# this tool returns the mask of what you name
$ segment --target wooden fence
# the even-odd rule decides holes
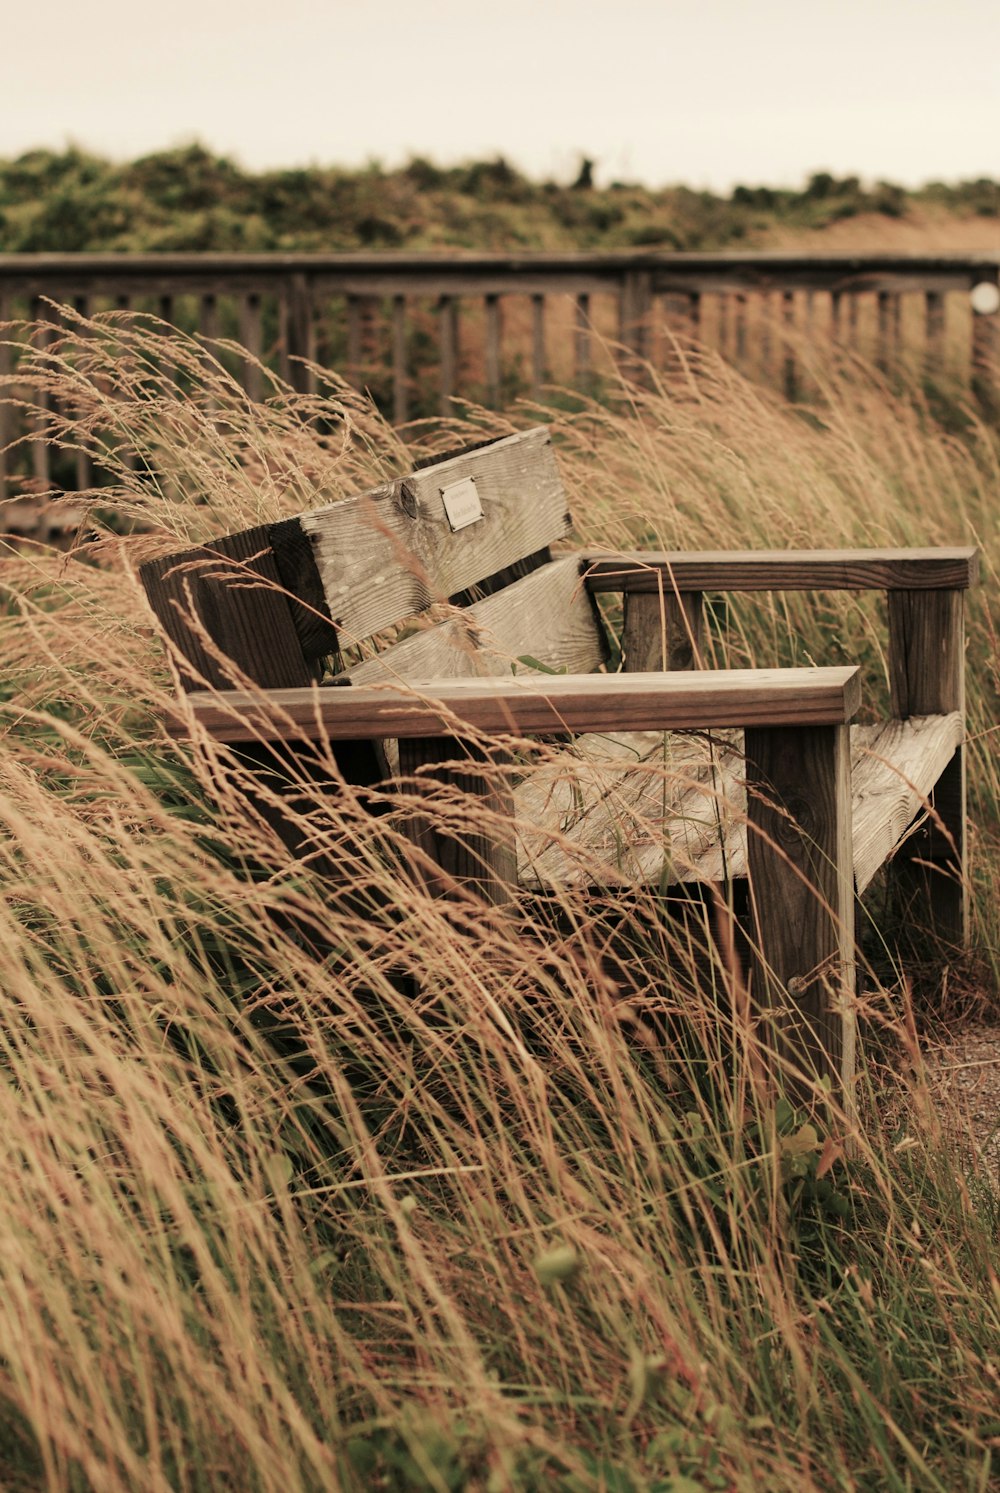
[[[166,321],[209,336],[229,335],[304,392],[314,388],[313,361],[334,368],[371,392],[394,421],[452,409],[453,397],[473,398],[496,408],[521,392],[543,400],[549,386],[588,387],[615,360],[640,371],[645,361],[663,366],[687,340],[707,343],[751,372],[779,382],[791,398],[802,393],[800,356],[805,340],[830,335],[888,368],[903,360],[933,376],[961,379],[992,405],[998,349],[1000,257],[955,256],[731,254],[319,255],[185,254],[0,255],[0,319],[60,319],[52,301],[86,314],[109,307],[150,310]],[[244,360],[235,370],[252,398],[263,392],[262,368]],[[48,472],[44,447],[35,445],[34,481],[44,483]],[[10,410],[0,416],[0,446],[16,435]],[[0,347],[0,376],[10,372],[17,353]]]

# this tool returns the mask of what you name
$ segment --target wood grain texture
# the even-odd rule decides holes
[[[304,687],[314,677],[311,663],[304,654],[270,541],[270,529],[264,526],[216,541],[212,546],[153,561],[140,568],[140,576],[157,619],[180,654],[182,683],[188,690],[206,681],[221,688],[244,676],[263,688]],[[297,743],[275,738],[270,742],[248,741],[239,755],[263,792],[248,792],[247,807],[266,820],[295,854],[309,853],[293,783],[315,779],[328,786],[329,769],[301,752]],[[338,745],[335,759],[347,780],[365,787],[385,778],[385,755],[376,742],[352,739]],[[342,885],[343,875],[329,857],[313,861],[314,867],[334,884]],[[274,800],[286,798],[288,813],[278,808]]]
[[[140,579],[159,622],[187,664],[184,674],[186,687],[197,687],[204,682],[223,689],[242,673],[263,688],[301,687],[311,683],[314,674],[304,656],[271,544],[268,526],[260,526],[185,552],[149,562],[140,567]]]
[[[464,677],[507,677],[534,671],[523,659],[532,658],[556,673],[586,674],[598,668],[604,659],[603,640],[591,600],[581,580],[579,560],[571,557],[549,563],[483,600],[454,611],[446,620],[402,640],[375,658],[349,668],[343,676],[355,684],[376,684],[418,678],[443,680]]]
[[[475,747],[460,748],[455,742],[438,738],[413,738],[400,742],[400,787],[404,795],[412,796],[418,806],[401,826],[417,852],[411,863],[415,878],[434,896],[454,896],[457,890],[470,891],[492,905],[509,901],[517,884],[517,872],[512,797],[500,770],[504,761],[497,753],[487,757]]]
[[[914,818],[935,795],[940,780],[961,747],[964,735],[964,717],[958,712],[906,719],[852,729],[852,816],[854,828],[854,866],[858,893],[862,893],[903,837]]]
[[[746,724],[825,724],[850,720],[861,704],[858,668],[805,668],[579,676],[525,676],[520,678],[411,681],[408,686],[343,688],[201,691],[188,700],[197,722],[220,740],[341,739],[458,735],[468,732],[544,734],[581,731],[714,728]]]
[[[667,736],[653,732],[585,736],[552,761],[528,774],[516,790],[521,875],[526,885],[553,887],[597,881],[604,885],[655,886],[664,883],[726,882],[747,876],[746,801],[743,734],[737,730]],[[855,887],[859,895],[907,835],[963,734],[960,713],[851,727],[851,810]]]
[[[745,876],[745,791],[742,778],[743,738],[740,731],[665,734],[652,732],[587,735],[527,772],[515,791],[520,877],[526,886],[552,889],[560,886],[653,887]],[[726,856],[739,853],[739,864],[727,867]]]
[[[685,592],[676,595],[668,589],[664,591],[626,592],[624,600],[623,665],[627,672],[643,672],[660,669],[673,671],[701,667],[704,647],[704,613],[702,592]]]
[[[569,532],[565,498],[547,430],[540,428],[498,441],[485,448],[424,469],[372,492],[302,515],[302,528],[313,540],[316,560],[332,618],[345,642],[362,639],[457,593]],[[483,518],[453,533],[442,503],[442,489],[468,476],[474,479],[483,510]]]
[[[849,741],[844,725],[809,729],[747,729],[745,740],[748,806],[747,857],[755,935],[752,999],[764,1016],[776,1050],[797,1070],[831,1078],[836,1095],[849,1098],[854,1068],[854,894],[851,850]]]
[[[820,551],[688,552],[636,552],[605,556],[594,551],[585,555],[588,585],[593,592],[613,591],[640,592],[718,590],[744,591],[817,589],[836,590],[897,590],[964,589],[978,582],[978,550],[971,545],[951,548]]]
[[[936,589],[920,593],[904,590],[891,591],[888,598],[890,698],[893,715],[900,717],[964,709],[964,597],[960,589]]]
[[[961,949],[968,941],[968,880],[966,868],[967,810],[965,747],[958,743],[931,795],[932,813],[923,831],[893,867],[898,899],[905,912],[905,926],[927,932],[940,944]],[[965,599],[961,591],[941,590],[919,593],[891,592],[888,599],[890,696],[893,714],[902,717],[932,712],[965,711],[964,621]]]

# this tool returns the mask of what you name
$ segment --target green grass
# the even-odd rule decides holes
[[[0,161],[0,248],[3,252],[152,251],[320,251],[473,248],[497,250],[635,248],[698,250],[751,247],[776,229],[814,230],[863,214],[895,220],[926,209],[964,219],[995,218],[1000,210],[997,183],[986,178],[953,184],[931,183],[915,193],[883,181],[871,185],[818,172],[797,190],[739,185],[727,196],[676,185],[654,191],[639,183],[615,182],[605,187],[530,181],[501,157],[443,167],[420,157],[393,171],[375,162],[360,170],[327,166],[252,173],[196,144],[118,164],[73,148],[60,152],[40,149]]]
[[[29,545],[4,556],[4,679],[0,709],[0,1187],[0,1451],[4,1486],[107,1490],[506,1489],[525,1490],[988,1489],[997,1481],[998,1200],[980,1166],[952,1146],[930,1101],[919,1052],[920,1013],[903,985],[873,986],[864,1002],[889,1063],[865,1069],[859,1132],[832,1101],[796,1113],[767,1076],[761,1033],[741,1005],[738,981],[692,923],[686,939],[664,923],[653,896],[637,898],[628,933],[643,955],[608,973],[609,924],[586,896],[565,893],[555,923],[529,903],[491,913],[427,899],[398,869],[398,832],[373,827],[356,795],[311,789],[314,844],[334,856],[352,895],[340,896],[247,809],[240,762],[209,743],[173,744],[161,724],[175,688],[134,573],[141,558],[350,493],[404,469],[419,450],[508,426],[493,415],[403,437],[335,379],[312,401],[279,388],[258,408],[193,344],[122,323],[84,328],[17,376],[61,396],[51,438],[86,444],[115,478],[96,495],[104,536],[66,556]],[[555,420],[559,458],[582,540],[611,546],[981,542],[987,580],[971,601],[969,656],[975,951],[925,996],[945,1019],[964,1000],[995,1011],[997,822],[995,626],[997,437],[968,412],[945,430],[918,396],[893,393],[861,367],[814,367],[815,414],[805,419],[708,358],[682,381],[579,407]],[[885,690],[880,607],[838,595],[714,609],[713,648],[731,662],[859,657],[873,708]]]

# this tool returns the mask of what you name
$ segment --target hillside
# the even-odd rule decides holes
[[[633,183],[592,186],[590,163],[584,161],[575,185],[531,181],[501,158],[443,168],[419,158],[400,169],[315,167],[251,173],[195,144],[116,164],[72,148],[60,153],[40,149],[0,163],[0,252],[148,251],[529,250],[661,248],[690,251],[753,248],[986,252],[1000,249],[1000,184],[986,179],[954,184],[932,183],[914,193],[885,181],[873,185],[816,172],[800,190],[740,185],[728,196],[676,186],[655,190]]]

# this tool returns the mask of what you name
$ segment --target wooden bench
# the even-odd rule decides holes
[[[183,716],[266,765],[272,742],[333,744],[340,772],[353,783],[452,784],[482,800],[482,825],[471,831],[423,799],[409,819],[415,866],[432,892],[504,901],[520,886],[536,892],[568,883],[620,888],[747,878],[751,891],[758,1001],[783,1012],[784,1042],[848,1091],[854,1064],[853,1009],[855,898],[922,821],[919,855],[897,855],[923,918],[945,944],[961,946],[966,928],[963,631],[964,591],[977,577],[975,549],[676,554],[554,553],[572,527],[549,433],[540,427],[443,460],[370,492],[149,563],[141,570],[147,596],[177,652],[187,695]],[[873,589],[887,592],[892,720],[850,728],[862,700],[858,668],[705,670],[704,592]],[[567,741],[539,766],[499,785],[482,760],[508,760],[523,736],[556,734]],[[602,673],[609,647],[594,598],[609,592],[624,593],[623,673]],[[669,740],[672,789],[665,803],[664,740]],[[425,622],[400,639],[399,627]]]

